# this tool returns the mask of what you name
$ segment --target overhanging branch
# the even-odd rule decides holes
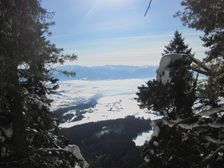
[[[190,69],[201,74],[208,76],[210,75],[208,72],[200,68],[193,65],[192,66],[191,64]]]
[[[150,0],[146,11],[144,15],[145,16],[146,16],[151,6],[152,0]]]
[[[197,59],[194,57],[190,55],[186,55],[191,59],[191,61],[195,64],[197,65],[192,65],[191,68],[192,70],[197,72],[208,76],[211,75],[212,72],[210,68],[203,63],[203,62],[198,59]]]

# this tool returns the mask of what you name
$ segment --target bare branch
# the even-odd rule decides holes
[[[150,0],[149,3],[149,4],[145,13],[144,16],[146,16],[151,6],[152,0]]]
[[[201,67],[197,69],[202,70],[200,69],[206,70],[204,72],[208,74],[211,74],[211,69],[207,66],[201,61],[198,59],[197,59],[194,57],[190,55],[187,55],[192,61],[193,62],[199,67]]]
[[[192,65],[191,64],[190,69],[201,74],[208,76],[211,75],[209,73],[201,68],[198,67],[194,65]]]

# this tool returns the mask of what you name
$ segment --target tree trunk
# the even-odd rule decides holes
[[[26,166],[23,165],[23,161],[24,163],[28,161],[27,156],[28,156],[27,149],[26,136],[25,131],[25,127],[23,111],[23,106],[24,100],[21,92],[19,91],[18,78],[17,66],[12,67],[14,68],[9,68],[9,74],[7,84],[8,82],[8,96],[7,94],[8,99],[10,112],[12,115],[12,128],[13,132],[12,141],[16,159],[21,160],[22,160],[21,167],[25,168]]]

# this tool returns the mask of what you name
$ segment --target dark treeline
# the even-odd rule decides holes
[[[129,117],[122,119],[104,121],[93,123],[89,123],[68,128],[62,129],[61,132],[64,135],[69,138],[70,142],[77,144],[80,148],[85,158],[88,162],[92,168],[136,168],[143,163],[142,150],[139,146],[138,148],[133,141],[134,138],[138,136],[138,134],[151,130],[150,121],[142,119],[137,119],[134,117]]]

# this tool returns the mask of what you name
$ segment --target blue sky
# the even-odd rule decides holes
[[[50,28],[53,34],[50,38],[58,47],[63,48],[65,53],[74,53],[78,55],[78,60],[75,64],[89,66],[110,64],[129,65],[158,65],[161,57],[161,53],[165,45],[167,45],[172,38],[175,30],[182,32],[186,41],[193,50],[198,58],[202,57],[205,50],[203,47],[199,37],[201,33],[183,26],[179,18],[174,18],[173,15],[181,8],[180,4],[181,0],[153,0],[152,4],[147,16],[144,18],[144,13],[147,7],[149,0],[42,0],[42,6],[51,12],[56,12],[52,20],[56,22],[56,24]]]

